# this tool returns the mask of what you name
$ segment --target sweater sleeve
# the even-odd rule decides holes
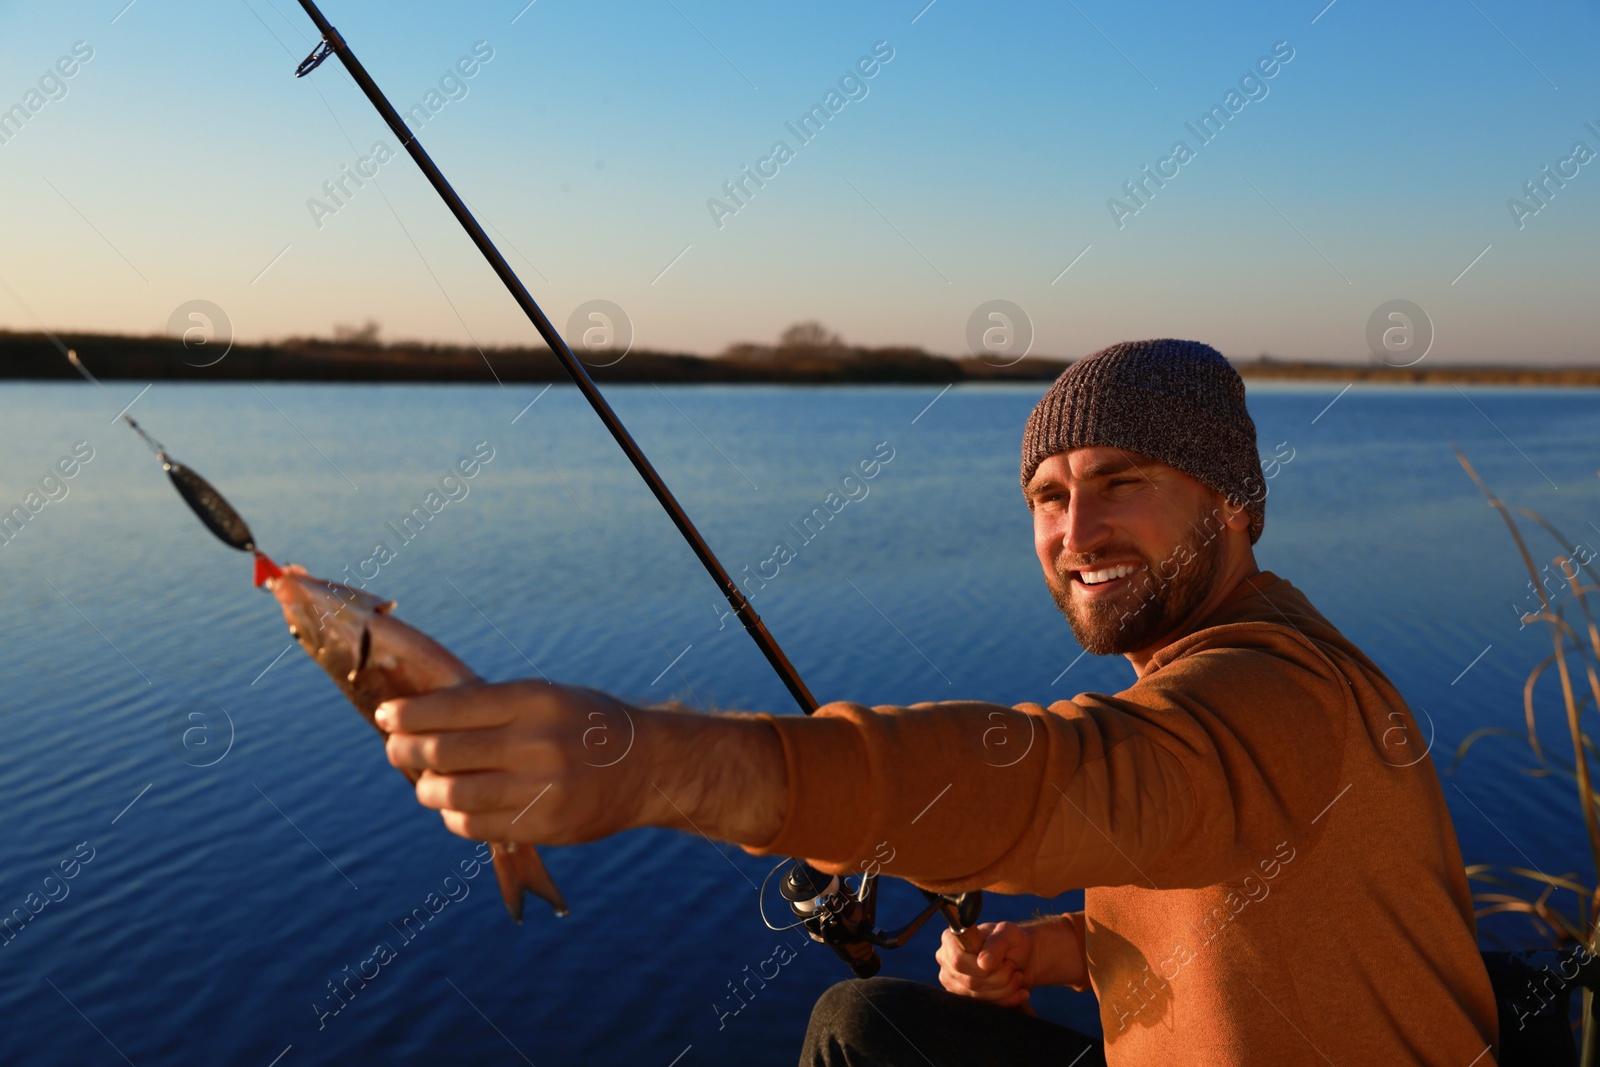
[[[1088,886],[1136,885],[1162,889],[1201,887],[1232,878],[1282,840],[1314,838],[1313,818],[1334,793],[1350,699],[1347,682],[1324,654],[1288,627],[1240,622],[1200,632],[1129,689],[1114,695],[1086,693],[1049,705],[1004,706],[966,701],[869,708],[844,701],[827,705],[810,718],[767,716],[782,740],[788,777],[786,818],[773,839],[746,850],[802,856],[831,873],[858,873],[869,865],[939,892],[982,889],[1049,896]]]
[[[1064,913],[1062,919],[1072,927],[1076,936],[1081,960],[1081,973],[1083,977],[1080,982],[1068,984],[1070,988],[1083,993],[1091,990],[1087,952],[1087,934],[1084,909],[1074,912]]]

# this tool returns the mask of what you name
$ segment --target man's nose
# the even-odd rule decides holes
[[[1081,494],[1074,494],[1066,510],[1062,547],[1064,553],[1076,558],[1093,554],[1108,538],[1111,531],[1106,510],[1101,502],[1086,498]]]

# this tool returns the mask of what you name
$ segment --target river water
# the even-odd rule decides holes
[[[137,438],[110,420],[140,387],[6,384],[0,402],[0,508],[43,503],[0,551],[4,745],[0,750],[0,915],[46,903],[0,942],[0,1063],[140,1064],[372,1061],[574,1064],[793,1063],[814,997],[847,973],[828,951],[761,926],[756,889],[773,863],[687,835],[651,830],[546,854],[573,914],[556,922],[533,900],[523,927],[510,925],[487,872],[468,879],[475,845],[447,833],[382,757],[378,739],[288,636],[274,603],[249,587],[249,561],[206,535]],[[140,397],[132,413],[233,501],[267,552],[332,578],[351,568],[491,680],[546,674],[644,701],[674,697],[703,708],[793,710],[751,642],[724,615],[716,589],[573,388],[159,385]],[[1042,585],[1015,476],[1020,426],[1044,386],[1021,387],[611,388],[607,395],[731,571],[773,573],[776,542],[794,550],[753,601],[819,698],[902,704],[953,697],[1042,702],[1131,683],[1125,661],[1082,657]],[[1352,387],[1262,385],[1250,387],[1263,456],[1277,456],[1258,561],[1294,582],[1388,673],[1435,734],[1432,751],[1468,862],[1508,863],[1591,877],[1568,783],[1529,775],[1526,742],[1493,736],[1448,774],[1456,745],[1476,728],[1520,726],[1522,681],[1551,646],[1547,631],[1517,623],[1528,582],[1507,532],[1454,460],[1455,442],[1508,502],[1537,509],[1575,540],[1600,546],[1600,391]],[[932,930],[886,958],[884,973],[934,980]],[[1089,998],[1053,990],[1035,998],[1044,1015],[1094,1029]],[[986,918],[1074,906],[1073,895],[1054,902],[990,896]],[[913,890],[886,886],[880,919],[895,925],[918,905]],[[807,541],[793,527],[833,494],[837,514]],[[1541,686],[1547,746],[1565,745],[1550,686]],[[430,515],[419,533],[399,525],[419,505]],[[1540,563],[1557,548],[1528,524]],[[1526,942],[1526,928],[1506,923],[1488,932]],[[472,478],[446,478],[462,459],[478,460]],[[866,460],[870,481],[843,481]]]

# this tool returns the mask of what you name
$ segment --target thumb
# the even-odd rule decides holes
[[[980,967],[987,970],[997,968],[1005,960],[1010,959],[1016,961],[1021,955],[1026,946],[1026,935],[1022,929],[1013,923],[1001,922],[989,930],[983,947],[980,951],[978,959]]]

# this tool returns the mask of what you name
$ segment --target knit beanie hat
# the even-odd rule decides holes
[[[1045,457],[1085,445],[1112,447],[1144,454],[1186,474],[1227,497],[1234,506],[1243,505],[1250,517],[1249,540],[1255,544],[1263,529],[1266,486],[1257,448],[1255,426],[1246,408],[1244,382],[1227,359],[1209,345],[1188,340],[1158,339],[1117,343],[1074,363],[1062,373],[1035,407],[1025,426],[1021,452],[1021,480],[1025,487]]]

